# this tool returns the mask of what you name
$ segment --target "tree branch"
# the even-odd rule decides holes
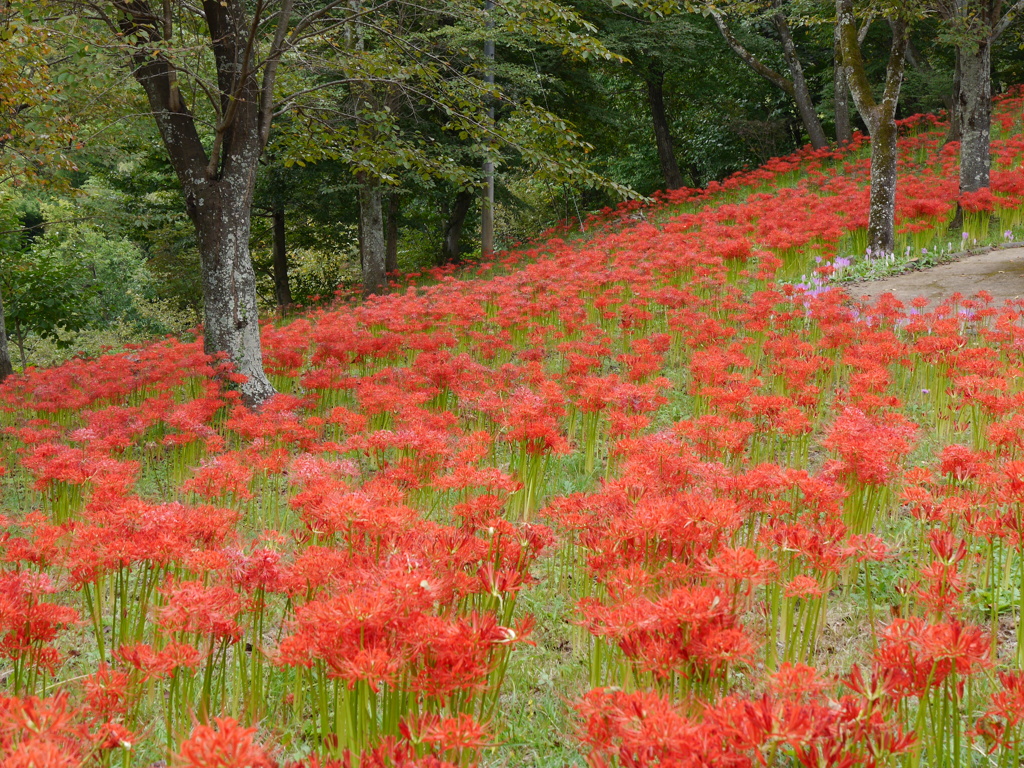
[[[847,81],[859,112],[871,130],[878,104],[874,97],[861,52],[856,23],[853,11],[853,0],[837,0],[837,24],[839,28],[840,47],[843,61],[842,65],[846,73]]]
[[[883,112],[882,119],[887,120],[895,116],[906,64],[906,55],[909,42],[909,24],[905,19],[900,18],[890,21],[893,37],[887,69],[886,82],[881,104]]]
[[[869,13],[857,35],[857,40],[859,45],[862,45],[869,31],[874,19],[874,13]]]
[[[1024,0],[1019,0],[1014,5],[1009,8],[993,29],[990,41],[995,42],[1005,31],[1014,20],[1014,16],[1024,10]]]
[[[277,69],[283,55],[294,0],[283,0],[280,11],[274,38],[263,73],[260,98],[260,115],[259,134],[260,146],[265,147],[269,139],[270,130],[274,114],[273,90],[275,83]]]
[[[710,13],[726,42],[748,67],[784,91],[791,97],[795,96],[795,88],[793,82],[765,65],[743,46],[728,27],[720,12],[712,8]]]
[[[118,30],[127,36],[136,36],[145,42],[133,48],[131,56],[134,66],[133,75],[145,92],[162,138],[169,151],[169,156],[179,178],[198,180],[204,172],[208,160],[192,114],[184,103],[177,86],[175,66],[161,54],[154,56],[149,49],[160,39],[156,25],[161,23],[161,19],[153,14],[145,0],[118,0],[112,4],[122,15]]]

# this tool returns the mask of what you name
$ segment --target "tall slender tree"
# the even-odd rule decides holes
[[[662,176],[668,189],[676,189],[686,185],[675,154],[675,143],[672,136],[665,103],[664,87],[665,83],[665,68],[658,62],[652,61],[648,66],[644,77],[653,125],[656,145]]]
[[[834,114],[836,129],[836,142],[841,145],[849,143],[852,139],[853,132],[849,101],[850,91],[842,56],[842,49],[840,37],[840,27],[837,23],[835,27],[834,44]]]

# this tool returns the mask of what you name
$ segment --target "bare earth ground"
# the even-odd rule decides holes
[[[956,291],[969,299],[983,289],[993,296],[993,306],[1002,306],[1006,300],[1024,300],[1024,247],[1012,247],[967,255],[954,262],[893,277],[856,283],[846,286],[851,298],[872,301],[886,293],[891,293],[909,308],[912,299],[923,296],[929,300],[929,308],[933,308]]]

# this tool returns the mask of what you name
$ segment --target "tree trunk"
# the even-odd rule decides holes
[[[898,132],[895,121],[900,92],[905,71],[909,38],[909,22],[898,16],[889,19],[893,36],[886,71],[886,82],[880,99],[875,98],[861,52],[853,8],[853,0],[836,0],[837,23],[845,73],[855,103],[871,135],[871,180],[868,236],[870,256],[877,257],[893,253],[895,246],[895,209],[897,174],[897,146]]]
[[[27,368],[27,358],[25,342],[25,334],[19,322],[16,319],[14,329],[14,337],[19,353],[21,366],[23,371]]]
[[[360,220],[363,297],[384,293],[387,285],[386,270],[386,252],[382,204],[382,194],[379,182],[363,173],[357,175],[359,183]]]
[[[784,57],[791,76],[794,90],[793,95],[802,122],[814,149],[822,149],[827,147],[828,143],[809,90],[790,30],[784,14],[778,12],[773,19],[782,41]]]
[[[289,279],[289,267],[285,223],[285,213],[282,206],[276,205],[273,211],[273,277],[275,288],[275,295],[278,307],[283,310],[293,303]]]
[[[839,37],[839,28],[837,24],[835,38],[834,69],[834,88],[836,139],[839,145],[847,144],[852,141],[853,134],[849,100],[849,87],[844,66],[842,62],[842,52]]]
[[[895,214],[898,152],[897,148],[898,130],[893,118],[877,125],[871,135],[871,161],[870,206],[868,236],[870,255],[875,258],[895,252]]]
[[[207,184],[189,211],[197,231],[201,259],[204,302],[204,350],[211,355],[227,353],[238,372],[247,378],[239,386],[243,398],[250,407],[257,406],[276,393],[263,370],[255,276],[249,251],[252,185],[236,178]]]
[[[456,196],[453,207],[445,228],[443,248],[443,264],[461,264],[461,247],[460,243],[463,226],[472,204],[474,197],[470,192],[461,189]]]
[[[160,51],[166,32],[146,3],[116,2],[119,14],[117,22],[129,48],[135,78],[146,93],[150,110],[184,194],[186,210],[196,229],[200,253],[204,303],[204,350],[211,355],[226,356],[245,380],[237,385],[246,405],[254,409],[276,393],[263,369],[255,277],[249,250],[252,196],[258,162],[268,139],[273,111],[273,84],[280,48],[266,60],[261,83],[254,28],[246,3],[205,0],[201,5],[217,80],[210,95],[220,105],[207,147],[185,98],[175,64]],[[285,26],[278,27],[278,37],[283,39]]]
[[[990,143],[991,99],[991,45],[987,36],[970,47],[961,47],[957,54],[960,64],[960,85],[958,97],[958,120],[960,127],[960,193],[973,192],[989,186],[991,166]]]
[[[685,185],[674,151],[674,146],[670,131],[665,107],[663,90],[665,74],[663,69],[652,64],[649,68],[646,82],[660,167],[667,189],[677,189]]]
[[[400,210],[400,201],[397,193],[393,192],[387,195],[387,210],[385,240],[385,268],[387,273],[395,273],[398,269],[398,246],[399,234],[398,221]]]
[[[6,331],[2,294],[0,294],[0,384],[13,373],[13,368],[9,353],[8,341]]]
[[[949,129],[943,143],[944,145],[953,142],[959,142],[961,138],[960,109],[959,104],[961,96],[961,86],[962,80],[960,54],[958,50],[956,55],[952,95],[950,99],[950,104],[948,109],[950,125]]]

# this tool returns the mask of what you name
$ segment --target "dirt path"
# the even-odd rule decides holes
[[[922,296],[928,299],[930,308],[934,308],[954,292],[959,292],[967,299],[984,290],[991,294],[994,306],[1002,306],[1006,300],[1024,300],[1024,247],[1012,247],[966,256],[955,262],[893,277],[850,284],[847,289],[853,298],[864,298],[871,301],[886,293],[891,293],[909,307],[911,299]]]

